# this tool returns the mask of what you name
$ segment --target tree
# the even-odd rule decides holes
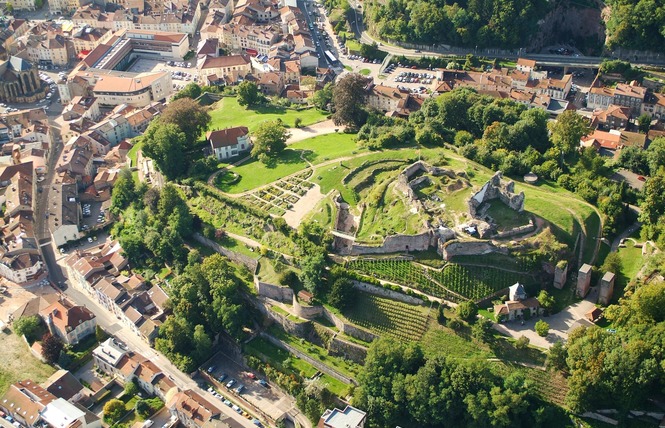
[[[187,84],[184,88],[175,94],[171,100],[174,101],[183,98],[197,99],[201,95],[202,91],[201,87],[196,83],[192,82]]]
[[[60,338],[49,333],[46,333],[42,338],[42,355],[45,361],[49,364],[53,364],[57,362],[64,347],[63,343]]]
[[[472,327],[471,331],[474,338],[482,342],[486,342],[490,337],[492,322],[487,319],[481,316]]]
[[[152,414],[152,410],[150,406],[146,400],[140,399],[142,400],[137,400],[137,401],[135,405],[135,410],[138,415],[142,418],[146,419],[147,418]]]
[[[139,388],[135,380],[133,378],[132,380],[125,383],[124,388],[124,394],[128,396],[134,396],[138,394],[139,392]]]
[[[182,177],[188,169],[188,162],[185,155],[187,138],[177,125],[169,123],[162,123],[161,119],[157,119],[152,122],[146,131],[143,136],[143,153],[147,156],[153,159],[158,169],[163,173],[167,180],[173,180]]]
[[[581,138],[590,132],[586,119],[572,110],[567,110],[557,117],[557,121],[548,123],[551,133],[551,139],[554,146],[561,155],[561,161],[563,161],[563,156],[575,152],[579,147]]]
[[[333,85],[330,83],[326,83],[326,85],[321,89],[315,92],[312,98],[312,102],[318,109],[323,110],[329,110],[329,105],[333,99]]]
[[[182,98],[169,103],[159,116],[161,123],[166,124],[175,124],[184,135],[187,146],[191,146],[199,140],[208,127],[211,119],[207,109],[199,104],[191,98]]]
[[[136,188],[134,179],[129,168],[122,168],[112,189],[111,202],[111,210],[117,214],[126,208],[136,200]]]
[[[212,341],[208,335],[206,334],[205,329],[202,325],[197,325],[194,330],[193,338],[193,342],[194,348],[193,356],[196,361],[201,362],[208,358],[210,354],[212,347]]]
[[[665,166],[665,138],[660,137],[654,139],[649,145],[648,149],[646,151],[646,159],[648,166],[650,175],[656,175],[661,167]]]
[[[635,173],[649,175],[649,167],[647,159],[647,152],[642,148],[635,146],[628,146],[621,149],[617,163]]]
[[[538,335],[542,337],[546,337],[549,333],[549,329],[550,327],[548,323],[542,320],[538,320],[535,325],[535,330]]]
[[[336,125],[345,125],[349,127],[353,130],[359,129],[365,122],[367,118],[367,113],[364,108],[365,98],[365,90],[368,80],[359,74],[351,73],[339,80],[333,90],[333,103],[335,111],[332,117],[333,121]]]
[[[331,305],[340,310],[343,311],[352,305],[357,296],[357,292],[349,278],[341,277],[334,281],[328,295],[328,301]]]
[[[260,92],[258,86],[253,82],[252,82],[246,80],[239,84],[236,90],[239,105],[244,106],[252,107],[263,102],[264,98]]]
[[[515,348],[521,350],[528,348],[530,341],[527,337],[522,335],[515,342]]]
[[[297,116],[294,120],[294,124],[295,128],[300,128],[302,125],[302,118],[298,117]]]
[[[319,296],[321,293],[322,279],[325,266],[325,254],[321,251],[317,251],[313,254],[310,254],[303,257],[300,263],[301,265],[301,273],[300,278],[305,288],[315,296]]]
[[[98,325],[96,325],[95,330],[95,337],[98,343],[99,343],[103,342],[109,338],[109,336],[103,329],[103,328]]]
[[[446,323],[445,308],[444,304],[442,303],[441,303],[438,308],[437,313],[437,321],[440,325],[444,325]]]
[[[262,154],[273,158],[279,155],[286,147],[286,142],[291,135],[279,121],[266,121],[259,124],[253,134],[253,146],[251,151],[251,155],[258,158]]]
[[[566,363],[567,353],[566,349],[561,341],[556,341],[549,350],[546,361],[546,367],[558,370],[564,370],[566,367]]]
[[[36,315],[26,317],[22,317],[15,321],[14,320],[13,326],[14,332],[19,336],[25,336],[29,341],[37,338],[36,336],[39,332],[41,328],[41,319]]]
[[[121,400],[115,398],[108,401],[104,406],[103,411],[104,419],[110,423],[114,423],[121,419],[126,412],[125,405]]]
[[[622,270],[622,260],[617,252],[612,252],[607,255],[603,264],[600,268],[601,272],[610,272],[614,273],[618,275]]]
[[[541,290],[537,298],[538,302],[539,302],[541,307],[548,313],[553,309],[555,302],[554,298],[545,290]]]
[[[9,15],[13,14],[14,8],[12,3],[11,2],[7,2],[5,8],[6,13]]]
[[[647,113],[643,113],[645,114],[640,115],[637,120],[638,122],[638,126],[639,132],[644,133],[648,133],[651,123],[651,116]]]
[[[457,308],[457,312],[460,318],[468,322],[472,322],[475,318],[478,312],[478,309],[476,305],[473,301],[464,301],[459,304]]]
[[[376,44],[375,42],[370,45],[363,43],[361,45],[360,51],[360,55],[365,58],[372,59],[378,58],[380,54],[377,43]]]

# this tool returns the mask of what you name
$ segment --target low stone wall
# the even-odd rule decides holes
[[[410,304],[425,305],[425,302],[421,299],[391,290],[373,285],[363,282],[357,281],[353,281],[354,288],[358,289],[364,292],[375,295],[392,299]]]
[[[490,242],[482,241],[449,241],[440,246],[437,251],[442,255],[445,260],[450,260],[452,257],[462,255],[479,255],[488,254],[494,252],[508,254],[508,250],[497,247]]]
[[[340,356],[351,360],[363,366],[367,355],[367,348],[363,346],[334,337],[331,341],[328,347],[329,353],[334,356]]]
[[[319,305],[315,306],[306,305],[302,305],[294,294],[292,300],[293,310],[294,314],[302,318],[310,320],[316,318],[322,314],[323,307]]]
[[[260,281],[257,276],[254,276],[254,282],[258,295],[262,297],[266,297],[275,300],[287,303],[291,303],[294,297],[293,290],[289,287],[285,286],[281,286],[263,282]]]
[[[270,319],[281,326],[288,333],[296,336],[305,338],[311,332],[312,326],[310,321],[297,322],[288,318],[288,316],[277,312],[271,309],[270,304],[264,302],[258,301],[255,306],[265,315]]]
[[[352,245],[350,252],[351,255],[373,254],[381,254],[394,253],[408,251],[426,251],[430,246],[435,245],[436,239],[431,231],[427,231],[420,234],[414,235],[406,235],[398,234],[385,237],[382,245],[376,246],[357,244]]]

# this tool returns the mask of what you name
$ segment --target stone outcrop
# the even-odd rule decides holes
[[[468,202],[469,213],[474,217],[477,217],[477,210],[483,203],[494,199],[498,199],[512,209],[518,212],[522,212],[524,208],[524,204],[525,196],[523,192],[516,194],[514,189],[515,183],[511,180],[503,180],[501,171],[497,171],[488,182],[485,183],[479,191],[472,195]]]

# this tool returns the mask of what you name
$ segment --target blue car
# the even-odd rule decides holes
[[[218,379],[218,380],[220,383],[224,382],[224,380],[228,377],[226,373],[222,373]]]

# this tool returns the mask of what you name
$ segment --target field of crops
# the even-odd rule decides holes
[[[416,306],[401,302],[364,293],[360,293],[353,306],[343,314],[352,322],[377,334],[389,336],[399,340],[419,341],[426,329],[428,309],[420,306]]]
[[[408,260],[390,259],[359,259],[348,262],[347,268],[377,278],[409,286],[436,297],[440,297],[452,301],[460,301],[459,296],[476,301],[481,300],[486,297],[517,282],[528,283],[532,281],[528,275],[510,272],[486,266],[466,266],[453,263],[449,263],[441,270],[433,269],[416,264]]]
[[[489,267],[469,266],[465,266],[457,264],[448,264],[440,274],[440,282],[447,288],[475,301],[480,300],[500,290],[510,286],[519,281],[525,282],[522,275]]]

